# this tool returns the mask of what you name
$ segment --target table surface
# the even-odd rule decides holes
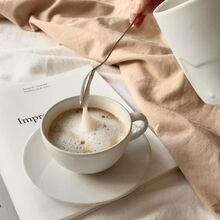
[[[11,200],[4,183],[0,174],[0,219],[5,220],[17,220],[19,219],[16,212]]]

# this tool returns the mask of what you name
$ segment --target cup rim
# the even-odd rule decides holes
[[[164,1],[155,8],[153,12],[154,15],[166,14],[173,11],[174,10],[176,10],[184,7],[188,4],[192,4],[192,0],[188,0],[182,3],[179,3],[181,4],[175,6],[171,8],[169,8],[165,10],[162,10],[161,12],[161,7],[162,7],[167,3],[165,2],[170,0],[166,0]]]
[[[116,103],[129,115],[130,121],[130,125],[125,136],[117,143],[105,149],[95,152],[81,153],[73,152],[61,149],[50,142],[45,134],[43,130],[43,125],[47,114],[58,105],[71,99],[77,98],[78,97],[79,99],[79,96],[74,96],[64,99],[63,99],[60,101],[51,106],[46,112],[41,123],[40,129],[41,133],[41,135],[50,147],[59,152],[62,153],[69,155],[80,156],[91,156],[103,153],[109,151],[118,146],[127,139],[130,134],[132,127],[132,123],[129,111],[119,102],[114,99],[111,98],[106,96],[94,95],[90,95],[91,97],[98,98],[103,98],[108,99]]]

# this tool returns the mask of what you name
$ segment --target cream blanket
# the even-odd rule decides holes
[[[220,113],[220,108],[216,106],[209,106],[203,103],[195,93],[177,64],[169,48],[163,38],[153,18],[149,15],[144,25],[139,30],[132,30],[124,39],[112,55],[108,64],[118,66],[130,91],[138,105],[148,118],[152,127],[161,139],[177,162],[179,166],[199,197],[209,209],[213,211],[217,216],[220,215],[220,165],[219,158],[220,154],[219,150],[220,140],[220,127],[218,120]],[[80,53],[85,56],[101,62],[111,46],[125,29],[128,24],[129,1],[119,0],[107,0],[103,1],[99,0],[68,0],[64,1],[58,0],[16,0],[0,0],[0,15],[18,25],[26,30],[33,31],[41,30],[47,34],[56,41]]]

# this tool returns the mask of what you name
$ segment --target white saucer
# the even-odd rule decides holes
[[[148,167],[151,155],[151,151],[149,143],[147,139],[144,135],[130,143],[125,153],[119,161],[112,167],[102,173],[83,175],[77,174],[66,169],[61,166],[54,160],[49,155],[42,141],[39,129],[35,131],[26,144],[23,157],[24,167],[27,174],[31,180],[42,192],[51,197],[60,201],[78,204],[93,204],[109,202],[120,198],[128,194],[136,188],[146,173],[146,168]]]

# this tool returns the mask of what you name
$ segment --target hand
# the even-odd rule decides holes
[[[137,19],[134,24],[134,27],[139,27],[143,22],[145,18],[146,14],[147,14],[153,11],[163,0],[132,0],[131,6],[130,9],[130,16],[129,20],[131,24],[132,23],[136,16],[139,15]]]

